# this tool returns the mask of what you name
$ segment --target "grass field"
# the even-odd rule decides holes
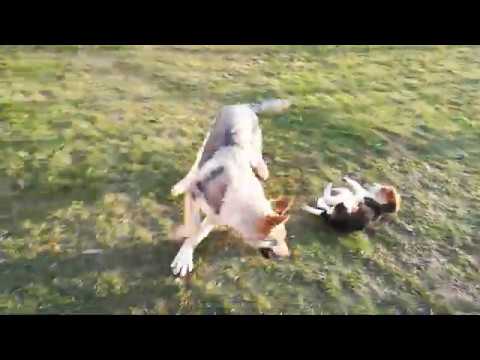
[[[461,46],[78,46],[0,47],[0,313],[216,314],[480,314],[480,48]],[[284,262],[269,262],[224,231],[213,234],[202,243],[196,252],[194,273],[187,281],[173,278],[169,266],[179,246],[166,238],[171,226],[181,221],[181,200],[170,197],[169,188],[188,171],[215,112],[224,104],[250,102],[271,97],[288,97],[296,105],[285,115],[262,118],[265,156],[270,163],[271,179],[265,184],[268,196],[295,195],[297,200],[288,228],[294,259]],[[399,187],[404,200],[399,215],[378,226],[375,232],[340,237],[321,224],[320,220],[298,211],[301,204],[321,192],[328,181],[339,182],[345,173],[367,182],[387,182]]]

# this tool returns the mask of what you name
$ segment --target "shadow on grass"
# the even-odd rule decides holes
[[[14,294],[17,302],[21,305],[24,299],[31,300],[31,289],[41,289],[43,296],[36,296],[33,311],[40,313],[83,313],[128,314],[135,308],[144,313],[174,313],[181,312],[181,290],[195,293],[195,301],[202,303],[209,303],[212,311],[219,313],[225,312],[221,298],[211,294],[207,294],[201,286],[190,284],[188,280],[183,280],[179,283],[175,281],[168,265],[177,251],[177,247],[170,243],[161,243],[156,245],[145,245],[112,249],[98,255],[79,255],[71,257],[60,257],[44,254],[30,260],[24,259],[6,263],[0,265],[0,294]],[[99,274],[112,272],[117,272],[122,275],[126,288],[119,291],[107,288],[106,293],[99,290]],[[188,305],[182,311],[189,312]],[[156,309],[158,303],[163,307]]]
[[[179,244],[172,242],[165,241],[155,244],[144,244],[127,247],[116,247],[94,255],[82,254],[71,256],[59,256],[44,252],[31,259],[18,259],[0,264],[0,296],[12,295],[20,306],[21,312],[48,313],[68,313],[131,314],[135,309],[141,313],[159,313],[168,314],[196,312],[221,314],[229,311],[225,306],[224,300],[221,296],[208,292],[202,282],[192,282],[189,278],[179,281],[172,275],[169,265],[178,250]],[[223,260],[245,254],[245,247],[235,246],[234,241],[228,239],[227,233],[215,232],[199,248],[196,253],[196,259],[203,258],[207,262],[213,262],[212,257],[219,257]],[[115,285],[106,286],[101,284],[102,276],[113,272],[121,275],[124,288],[115,290]],[[233,249],[225,250],[225,244],[231,244]],[[0,307],[0,311],[11,313],[16,311],[10,309],[6,311]],[[23,302],[28,300],[30,309]]]
[[[163,267],[174,254],[174,248],[165,243],[157,246],[138,246],[130,248],[109,250],[100,255],[81,255],[70,257],[60,257],[47,254],[41,254],[30,260],[24,259],[10,262],[0,265],[0,293],[15,293],[21,304],[24,292],[28,291],[29,286],[44,287],[48,293],[52,293],[73,298],[72,302],[67,304],[57,303],[49,303],[52,312],[67,312],[84,313],[89,312],[120,313],[130,313],[127,305],[132,303],[133,298],[140,296],[146,299],[159,297],[167,295],[172,291],[171,287],[160,286],[148,288],[143,295],[134,287],[122,295],[98,296],[95,290],[95,278],[88,278],[88,273],[97,273],[112,270],[118,270],[130,277],[141,269],[142,284],[148,283],[148,280],[157,279],[161,280],[168,276],[168,269]],[[72,279],[80,279],[76,283],[72,283]],[[41,304],[43,298],[39,297],[37,301]]]

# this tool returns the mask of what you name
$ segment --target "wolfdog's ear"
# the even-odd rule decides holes
[[[271,201],[274,203],[274,209],[277,214],[281,215],[285,215],[290,208],[293,204],[294,201],[293,198],[289,198],[284,196],[281,197]]]
[[[264,218],[260,219],[259,223],[258,224],[258,229],[261,234],[265,236],[266,236],[270,233],[273,228],[279,225],[288,221],[289,217],[290,216],[284,215],[266,215]]]

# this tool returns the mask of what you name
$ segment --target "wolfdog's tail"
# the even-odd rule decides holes
[[[271,100],[266,100],[258,103],[250,104],[251,109],[257,114],[267,113],[276,114],[285,112],[291,105],[290,100],[276,99],[269,99]]]

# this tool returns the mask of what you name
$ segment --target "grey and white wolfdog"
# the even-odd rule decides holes
[[[196,161],[186,176],[172,188],[172,196],[184,195],[184,223],[176,233],[176,237],[184,239],[183,244],[171,265],[174,275],[184,276],[193,270],[193,252],[196,247],[215,227],[226,226],[238,232],[246,243],[261,250],[265,257],[289,257],[289,250],[287,245],[285,224],[288,219],[287,212],[293,202],[285,197],[270,201],[266,197],[260,179],[266,181],[270,174],[262,154],[262,133],[257,115],[265,113],[282,113],[290,107],[290,101],[275,99],[253,104],[246,104],[225,106],[219,111],[211,128],[197,154]]]

